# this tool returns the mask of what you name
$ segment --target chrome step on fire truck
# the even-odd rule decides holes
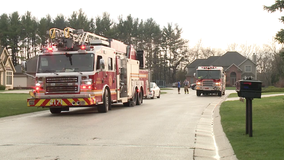
[[[61,113],[61,111],[69,111],[69,107],[97,107],[99,113],[104,113],[111,109],[112,103],[122,103],[126,106],[140,105],[149,92],[149,74],[148,70],[144,69],[144,58],[143,51],[135,51],[132,45],[127,45],[120,41],[103,37],[92,33],[67,27],[63,30],[53,28],[48,31],[50,38],[48,44],[37,57],[37,64],[35,84],[34,90],[30,92],[31,98],[27,99],[27,106],[32,107],[40,107],[49,108],[52,114]]]
[[[196,95],[199,96],[203,95],[216,94],[219,96],[225,95],[226,85],[226,76],[224,72],[223,67],[211,66],[199,66],[196,70],[195,76],[196,80]]]

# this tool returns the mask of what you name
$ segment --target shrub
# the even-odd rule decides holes
[[[0,85],[0,90],[5,90],[7,88],[3,85]]]

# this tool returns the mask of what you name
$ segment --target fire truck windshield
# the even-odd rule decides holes
[[[94,54],[87,54],[83,53],[85,54],[55,54],[43,55],[39,56],[38,68],[37,73],[41,73],[58,72],[76,72],[93,71],[94,69]]]
[[[221,77],[221,71],[219,70],[197,70],[196,77],[199,79],[220,79]]]

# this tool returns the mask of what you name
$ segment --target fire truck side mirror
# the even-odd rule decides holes
[[[105,64],[103,59],[100,59],[100,69],[103,70],[105,69]]]
[[[195,78],[196,74],[196,73],[194,73],[193,75]]]

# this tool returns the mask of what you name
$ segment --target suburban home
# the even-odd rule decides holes
[[[35,83],[35,79],[34,79],[36,71],[37,57],[37,56],[34,57],[26,61],[26,73],[22,72],[22,68],[21,65],[19,65],[15,66],[16,71],[14,75],[14,88],[21,89],[28,89],[34,87]]]
[[[188,71],[186,76],[190,83],[195,83],[196,78],[195,80],[194,74],[198,66],[221,66],[223,67],[226,74],[226,85],[229,86],[234,86],[236,81],[242,79],[246,77],[251,77],[256,80],[257,78],[256,61],[256,57],[255,53],[253,56],[253,60],[250,59],[243,56],[237,52],[235,51],[230,51],[223,54],[225,55],[219,56],[212,56],[206,59],[198,59],[194,60],[191,64],[188,65]]]
[[[0,46],[0,85],[6,86],[5,90],[12,89],[13,89],[13,78],[15,70],[15,68],[13,64],[9,54],[6,48],[1,48]]]

